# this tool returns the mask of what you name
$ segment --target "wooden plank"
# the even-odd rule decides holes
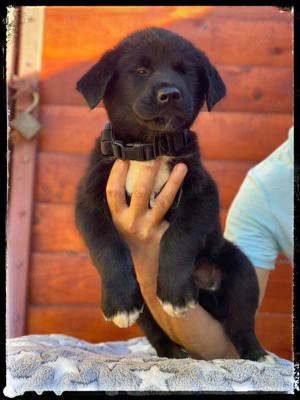
[[[293,60],[293,45],[292,41],[293,33],[292,24],[284,23],[270,19],[269,21],[263,20],[242,19],[238,20],[214,18],[213,14],[207,17],[205,15],[195,19],[179,20],[168,25],[169,29],[181,35],[192,42],[195,46],[205,52],[213,63],[220,65],[261,65],[284,66],[292,66]],[[234,41],[232,41],[232,34],[233,30],[235,33]],[[226,49],[226,51],[220,51],[220,49]]]
[[[84,156],[76,155],[70,155],[51,153],[39,153],[37,161],[37,171],[35,185],[35,197],[38,202],[47,202],[69,204],[74,202],[77,185],[85,170],[87,164],[88,158]]]
[[[262,313],[267,312],[287,313],[292,314],[293,310],[293,269],[290,264],[281,263],[277,261],[275,269],[270,272],[269,279],[263,302],[262,303],[259,311]]]
[[[293,123],[293,119],[292,114],[228,113],[230,112],[202,112],[196,120],[195,129],[198,135],[202,156],[207,159],[244,160],[259,162],[269,155],[288,138],[288,131]]]
[[[234,19],[243,20],[247,20],[249,19],[255,21],[275,20],[283,22],[290,23],[293,21],[293,16],[288,12],[281,12],[278,7],[272,6],[235,6],[218,6],[214,8],[214,17],[219,17],[221,21],[224,19],[229,19],[236,20]]]
[[[260,161],[287,139],[287,131],[294,121],[291,114],[248,113],[208,112],[203,111],[199,115],[192,128],[198,133],[202,156],[207,159],[240,160]],[[73,153],[85,155],[91,150],[105,123],[108,119],[106,112],[101,106],[90,112],[87,107],[71,106],[43,105],[41,109],[41,117],[43,128],[39,135],[39,151],[74,154]]]
[[[68,53],[73,60],[83,59],[82,55],[87,58],[92,58],[99,55],[102,50],[107,49],[117,44],[123,37],[132,32],[147,26],[162,26],[173,20],[182,18],[182,9],[187,7],[131,7],[85,7],[83,12],[82,7],[68,7],[68,11],[61,9],[51,7],[47,9],[45,44],[44,53],[44,59],[65,58],[65,49],[68,49]],[[209,7],[191,7],[184,13],[195,17],[201,15],[211,8]],[[64,32],[79,32],[72,39]],[[56,39],[56,52],[54,51],[55,41]],[[112,18],[114,22],[112,25]]]
[[[133,337],[144,336],[139,327],[135,324],[131,327],[126,329],[118,328],[114,323],[105,321],[102,314],[100,307],[81,306],[77,307],[57,306],[46,307],[40,306],[29,306],[28,312],[27,329],[27,334],[48,334],[55,333],[68,335],[92,342],[99,342],[121,340],[126,340]]]
[[[292,106],[293,90],[292,85],[293,73],[292,68],[288,67],[252,66],[246,65],[236,66],[234,65],[230,66],[216,65],[227,87],[228,96],[215,106],[214,110],[237,112],[245,112],[292,113]],[[43,80],[41,86],[41,100],[43,104],[76,105],[86,105],[82,97],[75,89],[76,83],[80,78],[91,66],[96,60],[88,62],[74,63],[70,65],[70,59],[65,62],[58,59],[56,60],[44,60],[43,69]],[[64,85],[60,84],[64,81]]]
[[[106,112],[103,107],[98,107],[91,112],[87,106],[75,106],[43,105],[41,108],[41,118],[43,126],[39,136],[39,147],[40,151],[49,152],[76,154],[86,155],[92,148],[96,140],[108,119]]]
[[[51,153],[39,153],[37,164],[36,189],[36,199],[40,202],[63,203],[73,203],[75,196],[77,184],[84,173],[87,163],[87,157],[75,155],[70,155]],[[254,162],[232,161],[204,160],[204,164],[215,180],[218,186],[219,190],[221,205],[224,208],[228,208],[235,196],[247,172],[254,164]]]
[[[293,73],[292,68],[285,67],[253,66],[244,65],[240,66],[220,66],[219,71],[227,87],[227,97],[215,106],[214,110],[231,111],[237,111],[276,113],[292,113],[293,107]]]
[[[97,306],[100,304],[101,290],[101,279],[88,254],[84,253],[75,254],[59,253],[34,253],[32,256],[32,263],[30,273],[30,281],[28,297],[29,304],[36,305],[74,305]]]
[[[24,329],[26,313],[27,283],[27,277],[29,265],[31,225],[33,197],[33,188],[35,168],[35,157],[37,146],[36,138],[31,141],[20,140],[14,145],[12,157],[10,161],[10,192],[8,212],[8,250],[7,287],[7,311],[6,315],[7,327],[7,337],[15,337],[24,334]],[[41,42],[43,26],[43,7],[22,7],[20,17],[18,59],[18,65],[16,73],[19,78],[25,80],[29,83],[38,83],[41,58]],[[20,99],[16,102],[17,115],[31,104],[32,99],[28,100]],[[37,109],[32,113],[37,117]]]
[[[81,61],[95,58],[114,45],[129,33],[147,26],[156,26],[165,27],[184,36],[208,54],[215,63],[222,64],[257,64],[280,65],[292,65],[292,18],[277,18],[277,10],[262,10],[263,15],[268,15],[269,19],[258,19],[261,12],[257,11],[255,17],[251,14],[251,6],[241,13],[232,6],[225,17],[220,20],[220,13],[216,7],[159,7],[133,7],[126,9],[115,10],[116,8],[91,7],[83,11],[72,7],[67,12],[62,9],[47,9],[47,17],[44,56],[44,60],[53,59],[64,59],[68,49],[68,57],[74,61]],[[65,35],[66,31],[79,33],[75,35]],[[233,46],[232,44],[232,31],[236,32]],[[183,8],[184,15],[178,8]],[[113,17],[114,25],[110,24]],[[226,47],[226,51],[219,50]]]
[[[262,313],[257,316],[256,321],[256,332],[258,337],[261,342],[262,346],[267,350],[274,353],[280,357],[292,360],[293,356],[292,329],[292,316],[289,314],[276,314]]]
[[[33,251],[50,252],[86,252],[87,250],[82,238],[81,237],[75,226],[74,205],[43,203],[37,203],[34,211],[33,226],[32,241]],[[224,230],[227,211],[225,209],[221,209],[220,214],[221,223]]]
[[[30,272],[29,289],[28,300],[30,304],[39,305],[92,305],[96,306],[100,304],[101,290],[101,280],[88,254],[83,253],[77,254],[55,253],[34,253],[32,257],[32,264]],[[289,265],[283,264],[278,262],[274,271],[271,272],[266,293],[261,307],[259,312],[280,313],[292,313],[292,269]]]
[[[88,252],[75,226],[74,209],[73,205],[42,203],[36,203],[33,220],[32,249],[35,252]],[[224,226],[225,219],[228,211],[222,209],[220,213],[222,224]]]
[[[27,334],[50,334],[54,332],[62,334],[74,336],[78,338],[92,342],[98,342],[116,340],[125,340],[134,337],[143,336],[142,332],[136,324],[130,328],[124,329],[119,328],[112,323],[104,320],[98,307],[88,307],[83,306],[77,307],[66,307],[53,306],[49,307],[37,306],[30,306],[28,312]],[[266,314],[260,314],[257,318],[257,334],[263,345],[267,350],[273,352],[279,356],[288,359],[292,358],[291,316],[284,314]]]
[[[214,179],[216,183],[218,188],[221,208],[225,209],[229,208],[237,193],[249,169],[253,167],[255,163],[251,162],[243,161],[228,161],[208,160],[204,160],[204,164],[207,169]]]
[[[81,237],[75,226],[74,206],[71,205],[36,203],[33,219],[32,246],[32,251],[51,252],[86,252],[87,250]]]
[[[142,6],[98,6],[94,7],[88,6],[78,6],[74,7],[66,6],[55,6],[47,7],[46,14],[48,19],[54,19],[65,12],[69,15],[70,13],[75,18],[79,15],[91,13],[98,16],[105,14],[110,14],[113,16],[120,13],[131,14],[137,14],[142,15],[151,13],[152,15],[171,14],[180,18],[186,18],[190,15],[198,15],[202,11],[207,13],[207,15],[212,15],[221,19],[251,19],[255,21],[258,20],[278,20],[290,23],[293,18],[291,14],[286,12],[280,12],[278,7],[270,6],[203,6],[199,7],[191,6]]]

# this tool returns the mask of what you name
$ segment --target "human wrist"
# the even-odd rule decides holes
[[[139,284],[141,290],[143,294],[147,294],[147,295],[151,294],[156,296],[157,280],[157,271],[156,262],[152,259],[148,257],[143,253],[139,252],[134,255],[133,258],[137,280]]]

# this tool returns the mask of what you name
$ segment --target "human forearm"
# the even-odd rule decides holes
[[[238,354],[226,335],[221,324],[199,305],[189,310],[183,317],[171,317],[164,311],[156,295],[156,279],[151,279],[145,280],[145,277],[150,275],[140,272],[147,270],[155,269],[148,257],[142,258],[138,256],[134,256],[135,267],[142,294],[146,303],[154,318],[163,330],[170,336],[172,340],[185,348],[191,356],[195,358],[208,360],[218,358],[239,358]]]
[[[192,357],[205,359],[222,358],[238,358],[237,354],[226,336],[221,324],[210,316],[199,304],[192,308],[182,317],[172,317],[166,314],[156,296],[156,283],[159,270],[158,266],[159,262],[160,241],[169,224],[164,217],[173,201],[179,188],[182,183],[187,170],[185,164],[178,164],[174,167],[170,176],[164,187],[157,197],[152,209],[148,208],[150,194],[153,186],[155,174],[158,170],[159,162],[145,165],[138,178],[139,185],[134,188],[131,198],[130,206],[126,205],[124,188],[126,179],[128,166],[125,162],[117,161],[113,166],[107,186],[107,198],[114,223],[119,233],[130,249],[134,264],[136,276],[144,299],[151,313],[158,324],[167,334],[172,339],[187,350]]]

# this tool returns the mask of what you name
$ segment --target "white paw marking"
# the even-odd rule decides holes
[[[208,291],[214,291],[218,290],[220,286],[218,282],[215,282],[213,283],[209,286],[207,288]]]
[[[277,363],[275,357],[269,354],[270,355],[267,355],[263,356],[258,359],[258,362],[266,362],[268,364],[273,365]]]
[[[113,316],[109,318],[104,317],[106,320],[111,321],[119,327],[122,328],[127,328],[131,326],[135,323],[143,309],[143,306],[140,310],[134,309],[133,311],[127,312],[119,312]]]
[[[195,302],[191,302],[189,303],[185,306],[184,307],[174,306],[170,303],[168,302],[164,302],[159,299],[160,303],[167,314],[173,317],[180,317],[184,316],[189,309],[189,308],[193,308],[197,305],[196,304]]]

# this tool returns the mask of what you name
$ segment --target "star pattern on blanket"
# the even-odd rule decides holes
[[[58,394],[67,391],[109,391],[115,393],[119,391],[148,392],[156,391],[167,392],[177,391],[236,392],[259,391],[293,393],[294,385],[294,364],[290,361],[276,357],[276,364],[255,362],[247,360],[217,360],[209,361],[189,359],[182,360],[163,358],[154,355],[155,351],[145,337],[141,337],[118,342],[90,343],[80,339],[58,334],[49,335],[31,335],[7,339],[7,368],[6,373],[7,385],[4,392],[7,397],[21,396],[24,392],[33,391],[40,393],[44,391],[53,391]]]
[[[159,390],[169,390],[169,388],[167,384],[167,379],[174,376],[174,373],[171,373],[165,372],[158,368],[158,366],[154,365],[149,370],[139,371],[134,371],[134,375],[138,376],[142,381],[139,387],[139,390],[150,390],[148,389],[154,390],[152,389]]]

